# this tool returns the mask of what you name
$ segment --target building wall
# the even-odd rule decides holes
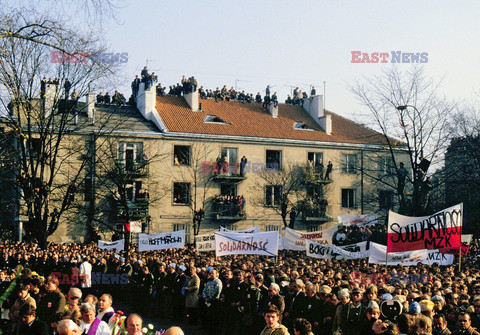
[[[112,142],[115,147],[120,142],[142,142],[144,150],[150,161],[148,175],[138,178],[150,195],[149,214],[151,218],[150,233],[163,232],[179,229],[184,225],[190,228],[194,211],[191,206],[173,204],[173,182],[190,182],[194,193],[193,185],[197,179],[197,210],[201,207],[204,189],[202,179],[214,177],[210,174],[202,173],[202,162],[215,162],[224,147],[237,148],[237,162],[245,155],[250,163],[266,164],[266,150],[280,150],[282,154],[282,165],[302,165],[307,163],[308,152],[322,152],[325,169],[330,160],[333,164],[333,171],[330,178],[333,182],[325,186],[325,197],[328,202],[327,213],[333,220],[325,225],[334,224],[338,214],[362,214],[362,196],[361,192],[362,176],[359,170],[354,173],[346,173],[342,171],[342,155],[355,154],[357,158],[357,167],[361,168],[361,159],[363,155],[364,169],[369,172],[363,175],[364,195],[363,200],[364,214],[378,209],[378,203],[368,196],[368,192],[378,193],[378,189],[389,188],[367,175],[379,175],[379,158],[390,156],[387,151],[367,147],[336,144],[318,146],[310,145],[283,145],[268,143],[244,143],[240,141],[198,140],[190,138],[163,139],[159,138],[135,137],[116,137]],[[246,179],[238,183],[237,195],[244,195],[247,202],[245,209],[247,219],[223,224],[238,230],[258,225],[263,232],[271,225],[284,226],[278,211],[263,206],[265,183],[255,171],[246,172]],[[76,204],[79,209],[73,210],[64,216],[57,231],[49,240],[58,242],[73,241],[82,242],[86,234],[86,207],[89,203],[84,200],[83,188],[79,186]],[[191,166],[175,166],[173,154],[175,145],[191,146]],[[107,198],[112,196],[112,185],[107,186],[97,181],[96,205],[104,205]],[[200,234],[218,229],[219,222],[213,219],[209,200],[206,209],[206,218],[202,225]],[[342,189],[356,189],[356,208],[342,208]],[[220,182],[211,179],[205,190],[205,199],[211,200],[216,194],[220,194]],[[78,156],[69,166],[64,177],[66,181],[75,172],[76,164],[81,162]],[[297,220],[295,229],[308,230],[312,225]],[[100,148],[97,154],[104,164],[107,158]],[[406,160],[406,155],[399,153],[397,162]],[[111,234],[106,229],[103,238],[109,239]],[[86,138],[78,138],[74,141],[85,143]],[[103,214],[106,220],[109,216],[100,210],[99,216]],[[394,183],[394,177],[389,177],[389,184]]]

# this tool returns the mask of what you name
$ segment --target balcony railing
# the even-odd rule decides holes
[[[230,199],[226,197],[221,197],[213,199],[212,208],[214,216],[217,220],[243,220],[247,218],[245,210],[245,198],[234,198]]]
[[[121,161],[120,160],[119,165],[123,173],[132,175],[132,177],[140,177],[145,176],[149,174],[149,166],[148,161],[144,160],[138,160],[140,161],[135,161],[131,162],[127,161]]]
[[[148,201],[143,199],[139,200],[134,201],[127,201],[127,206],[124,205],[122,201],[117,200],[115,201],[116,207],[116,213],[118,217],[126,217],[127,211],[131,220],[135,220],[145,218],[149,216],[149,206]]]

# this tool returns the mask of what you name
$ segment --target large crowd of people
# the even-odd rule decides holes
[[[4,242],[0,243],[0,302],[4,312],[3,333],[21,334],[78,334],[82,331],[87,334],[108,334],[117,331],[115,302],[128,303],[135,312],[126,320],[124,333],[139,334],[142,327],[140,315],[167,320],[170,324],[189,323],[201,333],[220,334],[344,334],[348,335],[379,334],[455,334],[479,334],[473,329],[480,327],[480,269],[477,258],[478,244],[474,239],[467,257],[462,257],[462,270],[458,272],[458,266],[419,265],[415,267],[369,265],[366,259],[350,260],[332,260],[307,258],[304,252],[281,251],[277,258],[263,256],[239,255],[215,258],[213,253],[198,253],[192,245],[183,248],[139,253],[133,245],[129,252],[99,249],[95,244],[49,244],[46,250],[41,250],[35,243]]]

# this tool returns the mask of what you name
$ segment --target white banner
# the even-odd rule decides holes
[[[130,231],[133,233],[142,233],[142,222],[140,221],[131,221],[130,224]]]
[[[254,227],[238,231],[230,230],[223,227],[220,227],[220,232],[224,232],[239,233],[259,233],[260,231],[258,226],[256,226]]]
[[[120,251],[124,250],[124,239],[122,239],[115,241],[111,242],[109,241],[105,241],[99,240],[98,243],[98,248],[101,249],[108,250],[112,250],[116,249],[116,250]]]
[[[215,250],[215,233],[213,233],[209,234],[199,235],[195,236],[196,246],[197,251],[200,252],[204,252],[211,251]]]
[[[140,233],[138,236],[138,247],[139,252],[143,251],[154,250],[159,250],[173,248],[184,248],[185,242],[185,231],[183,230],[173,232],[152,234],[144,234]]]
[[[360,226],[367,226],[374,225],[378,223],[376,214],[354,215],[339,214],[337,217],[338,224],[344,226],[353,226],[351,225]]]
[[[367,242],[362,242],[355,244],[348,245],[339,247],[334,245],[324,245],[316,243],[310,240],[306,240],[306,252],[307,256],[316,258],[327,259],[352,259],[369,258],[369,250],[367,250]]]
[[[451,265],[453,264],[453,255],[443,254],[438,251],[440,250],[432,250],[422,249],[420,250],[408,251],[404,252],[388,253],[387,265],[391,265],[394,266],[400,264],[407,266],[414,266],[420,263],[427,265],[437,263],[442,266]],[[386,253],[387,249],[386,246],[374,243],[370,243],[370,252],[369,263],[385,265],[386,259]]]
[[[278,240],[278,250],[284,250],[284,246],[283,237],[280,233],[279,231]]]
[[[338,229],[338,225],[334,225],[336,226],[320,231],[308,233],[294,230],[287,227],[285,231],[284,240],[284,250],[298,250],[302,251],[305,250],[305,239],[312,240],[318,244],[327,245],[332,245],[332,238],[334,234]]]
[[[241,233],[217,232],[215,234],[216,256],[221,256],[235,254],[250,254],[272,256],[278,256],[278,231],[271,232],[247,234]]]

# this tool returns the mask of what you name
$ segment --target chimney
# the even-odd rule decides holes
[[[321,128],[327,135],[331,135],[332,133],[332,122],[331,115],[323,115],[319,120],[319,124]]]
[[[154,85],[152,85],[145,91],[145,83],[141,82],[139,86],[139,90],[137,94],[136,103],[137,108],[145,119],[154,123],[160,130],[165,131],[166,129],[164,124],[156,110],[156,89]]]
[[[87,114],[88,118],[93,120],[94,116],[95,100],[95,94],[93,93],[87,93],[86,101],[87,105]]]
[[[326,133],[330,135],[332,130],[332,126],[331,115],[324,115],[323,96],[321,95],[316,95],[304,100],[303,107],[309,114]]]
[[[186,101],[192,110],[193,111],[200,111],[199,106],[199,95],[197,89],[196,91],[192,93],[184,94],[184,97]]]
[[[47,117],[52,113],[53,107],[55,104],[55,100],[57,99],[57,95],[58,91],[57,90],[58,86],[54,84],[48,84],[46,85],[45,96],[44,105],[45,117]]]
[[[278,103],[276,108],[275,106],[274,108],[274,103],[272,102],[270,102],[268,106],[268,110],[271,116],[275,118],[278,118]]]

